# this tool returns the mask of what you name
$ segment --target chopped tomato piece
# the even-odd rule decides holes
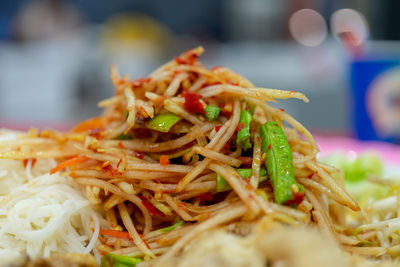
[[[211,201],[213,197],[211,193],[209,192],[205,192],[207,193],[204,193],[200,195],[197,196],[197,198],[198,198],[202,201]]]
[[[302,192],[295,192],[297,193],[293,193],[294,199],[287,200],[285,204],[289,206],[294,204],[297,205],[298,205],[303,201],[304,197],[304,193]]]
[[[223,148],[229,150],[230,148],[231,143],[232,139],[230,139],[229,141],[228,139],[228,143],[227,141]]]
[[[227,103],[229,104],[226,104],[222,107],[221,114],[227,117],[231,116],[233,111],[233,104],[231,103]]]
[[[134,155],[136,158],[143,159],[144,158],[144,154],[142,152],[134,151]]]
[[[169,156],[163,155],[160,157],[160,164],[162,165],[166,165],[170,164],[170,161],[168,157]]]
[[[188,112],[193,113],[200,113],[206,115],[203,104],[200,101],[201,97],[199,94],[193,93],[189,91],[186,91],[181,95],[185,98],[184,107]]]

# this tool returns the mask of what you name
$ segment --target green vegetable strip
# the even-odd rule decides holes
[[[238,174],[244,178],[250,178],[250,177],[252,174],[252,169],[250,168],[240,168],[238,169],[237,170]],[[265,181],[266,179],[267,172],[266,169],[262,168],[260,168],[259,174],[260,178],[260,182]]]
[[[260,135],[262,139],[262,148],[266,155],[266,159],[265,164],[272,183],[275,202],[281,204],[294,199],[294,192],[304,192],[304,188],[295,180],[293,166],[292,153],[289,144],[283,131],[277,122],[268,122],[260,126]]]
[[[129,111],[125,110],[124,112],[124,116],[126,120],[127,119],[129,115]]]
[[[253,115],[255,111],[256,107],[256,105],[251,103],[246,100],[243,101],[246,103],[246,104],[251,114]]]
[[[220,174],[217,174],[217,191],[220,192],[226,191],[231,189],[230,185],[227,182]],[[252,169],[250,168],[240,168],[236,170],[240,176],[246,179],[250,178],[250,177],[252,173]],[[266,181],[267,179],[266,173],[267,175],[266,169],[262,168],[260,170],[260,182]]]
[[[238,146],[244,149],[248,149],[252,147],[251,146],[250,140],[251,139],[250,132],[250,123],[252,122],[253,118],[251,114],[246,110],[242,110],[240,116],[240,122],[238,123],[243,123],[244,127],[237,133],[237,140],[236,142]]]
[[[217,119],[221,110],[221,108],[209,105],[205,108],[206,118],[207,116],[208,121],[213,121]]]
[[[166,113],[164,114],[160,114],[156,116],[146,124],[147,128],[161,132],[165,133],[169,131],[172,126],[178,122],[181,118],[174,114],[170,113]]]
[[[219,174],[217,174],[217,192],[221,192],[226,191],[231,189],[231,187],[225,179]]]
[[[168,227],[163,228],[158,231],[160,231],[164,233],[165,232],[171,231],[180,226],[183,225],[184,221],[180,220],[182,221],[179,221],[172,225]]]
[[[263,180],[263,177],[266,181],[267,170],[264,168],[260,168],[260,175],[259,173],[260,178],[260,182],[264,181]]]
[[[237,169],[238,174],[242,177],[245,178],[250,178],[252,171],[252,169],[248,168],[239,168],[241,169]]]
[[[101,261],[101,267],[111,267],[118,266],[122,267],[129,266],[131,267],[142,261],[141,259],[135,258],[128,256],[118,255],[109,253],[104,256],[103,257]]]

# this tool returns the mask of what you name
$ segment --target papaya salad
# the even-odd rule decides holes
[[[298,99],[308,103],[307,97],[299,92],[255,87],[249,80],[224,67],[205,68],[198,60],[203,51],[202,46],[187,51],[154,71],[147,77],[132,80],[128,75],[120,76],[115,66],[111,66],[111,80],[115,89],[115,95],[97,104],[105,110],[101,116],[86,120],[67,132],[34,129],[1,147],[0,157],[11,160],[30,161],[53,159],[57,162],[48,173],[71,177],[85,193],[92,206],[100,216],[99,229],[91,228],[97,239],[91,253],[101,257],[103,266],[130,266],[160,263],[179,254],[185,246],[200,234],[239,222],[250,225],[265,217],[286,225],[306,225],[317,229],[347,252],[374,257],[382,255],[382,248],[376,240],[376,232],[371,224],[359,229],[360,224],[346,220],[346,213],[358,214],[360,210],[358,203],[345,189],[344,175],[339,169],[317,161],[318,146],[310,132],[290,115],[271,104],[281,99]],[[89,216],[85,224],[90,225],[93,219]]]

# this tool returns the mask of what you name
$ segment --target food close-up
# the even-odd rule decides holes
[[[40,115],[40,106],[37,117],[58,121],[45,125],[46,120],[38,120],[36,124],[0,114],[0,266],[99,266],[103,267],[186,266],[260,266],[288,267],[317,266],[399,266],[400,246],[400,165],[396,131],[400,122],[388,107],[396,111],[396,78],[394,70],[377,75],[371,86],[365,84],[367,67],[358,61],[362,48],[354,43],[360,35],[350,30],[338,33],[340,43],[353,56],[352,71],[353,101],[362,93],[365,99],[354,104],[352,136],[328,127],[341,112],[343,102],[325,99],[319,109],[312,105],[313,97],[295,87],[259,86],[257,81],[228,66],[226,59],[218,62],[217,49],[206,50],[208,43],[180,51],[144,75],[124,74],[117,64],[108,64],[109,96],[100,100],[101,90],[76,94],[87,102],[72,101],[73,94],[59,96],[54,114]],[[163,26],[146,16],[114,17],[100,32],[105,51],[125,68],[122,50],[135,44],[146,60],[149,51],[163,53],[154,47],[132,42],[131,37],[173,42],[174,36]],[[313,21],[315,15],[311,9],[301,9],[290,17],[289,28],[294,39],[307,47],[311,39],[300,40],[296,20],[305,14]],[[69,100],[75,106],[71,109],[73,120],[64,119],[58,113]],[[302,109],[311,109],[312,117],[324,117],[323,122],[312,121],[302,122]],[[19,26],[28,20],[31,6],[19,15]],[[97,86],[82,76],[78,83],[78,88]],[[243,69],[262,69],[234,58],[227,61],[246,65]],[[218,53],[229,55],[232,48],[228,42]],[[88,105],[95,99],[99,100],[96,113]],[[31,107],[33,111],[20,117],[34,118],[36,110]],[[30,106],[29,93],[25,96],[16,93]],[[346,10],[335,17],[346,15],[341,21],[349,21]],[[332,23],[332,31],[345,25]],[[62,2],[54,1],[52,8],[57,9]],[[295,78],[287,77],[287,83],[296,83]],[[329,112],[330,104],[338,112]]]

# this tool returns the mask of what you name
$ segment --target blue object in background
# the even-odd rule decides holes
[[[391,71],[400,68],[400,59],[365,58],[367,59],[355,59],[351,64],[351,84],[353,96],[352,103],[353,101],[353,124],[355,137],[361,140],[377,140],[395,143],[399,143],[400,139],[400,120],[395,118],[400,116],[393,113],[400,109],[400,78],[396,81],[387,82],[388,79],[392,79],[394,75],[386,75]],[[388,118],[386,124],[390,121],[390,129],[383,124],[376,121],[374,118]],[[390,89],[384,88],[384,84],[396,84],[397,81],[398,86],[390,86]],[[375,91],[373,95],[369,93],[372,89]],[[396,97],[398,100],[391,100]],[[384,83],[381,80],[386,79]]]
[[[11,22],[10,18],[2,16],[0,16],[0,40],[6,40],[11,38],[11,32],[12,34],[11,27]]]

